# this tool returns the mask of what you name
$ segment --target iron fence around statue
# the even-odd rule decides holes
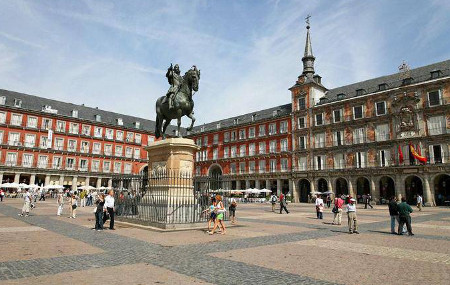
[[[117,176],[113,177],[113,189],[115,190],[116,202],[116,216],[118,220],[147,225],[168,224],[188,224],[206,222],[209,218],[209,213],[206,211],[211,204],[211,198],[224,186],[222,180],[221,176],[194,178],[190,175],[183,174],[179,172],[171,172],[161,171],[150,176]],[[228,199],[223,199],[225,209],[228,209]],[[225,212],[225,219],[228,219],[228,212]]]

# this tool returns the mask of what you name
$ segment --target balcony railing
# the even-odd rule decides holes
[[[431,108],[440,106],[448,104],[449,102],[450,101],[445,98],[440,98],[437,100],[426,100],[425,103],[425,108]]]

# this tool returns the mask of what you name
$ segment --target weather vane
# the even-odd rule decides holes
[[[406,61],[404,59],[402,63],[402,64],[398,67],[401,79],[405,79],[410,77],[410,68]]]
[[[306,18],[305,18],[307,26],[309,26],[310,25],[310,21],[311,15],[308,14]]]

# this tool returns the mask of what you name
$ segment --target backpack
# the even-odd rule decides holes
[[[271,202],[275,203],[276,201],[277,203],[277,197],[273,195],[271,199]]]

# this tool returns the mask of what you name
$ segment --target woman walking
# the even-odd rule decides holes
[[[74,218],[75,220],[76,216],[76,211],[78,204],[78,197],[74,194],[72,194],[71,199],[71,216],[68,218]]]
[[[101,231],[99,230],[103,230],[103,212],[107,210],[104,209],[105,198],[105,194],[101,194],[96,202],[95,201],[96,207],[95,215],[96,221],[94,230]]]
[[[236,223],[236,218],[235,216],[237,205],[236,201],[233,197],[231,200],[231,205],[230,203],[229,210],[231,219],[231,223],[234,224]]]
[[[63,210],[64,202],[63,190],[62,189],[58,191],[57,198],[58,209],[57,212],[57,216],[61,216]]]
[[[222,227],[221,228],[221,234],[225,234],[226,232],[225,226],[223,222],[225,210],[224,205],[222,201],[222,197],[220,195],[216,195],[216,199],[217,203],[215,207],[215,212],[216,210],[217,215],[213,230],[210,232],[209,233],[210,235],[214,234],[215,231],[218,226]]]

